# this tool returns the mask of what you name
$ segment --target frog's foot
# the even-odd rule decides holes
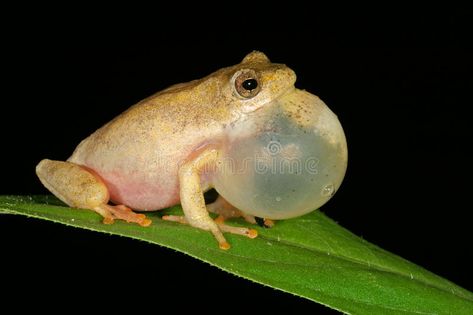
[[[104,204],[93,209],[104,217],[103,222],[105,224],[113,224],[115,219],[120,219],[130,223],[136,223],[140,225],[145,227],[150,225],[153,222],[143,214],[138,214],[134,212],[129,208],[123,205],[119,205],[113,206]]]
[[[222,223],[226,220],[232,218],[236,218],[241,217],[249,223],[253,224],[257,224],[260,226],[269,228],[274,226],[274,221],[270,219],[264,219],[247,214],[238,209],[232,205],[226,200],[221,196],[219,196],[216,201],[212,203],[207,205],[207,210],[212,213],[218,214],[216,221]]]
[[[223,223],[226,219],[242,217],[248,222],[252,224],[256,224],[257,223],[254,216],[246,214],[232,205],[225,199],[219,195],[215,202],[211,203],[206,206],[208,211],[219,215],[218,220]]]
[[[140,224],[142,226],[149,226],[152,222],[142,214],[136,214],[129,208],[123,205],[112,206],[108,205],[109,197],[108,189],[97,173],[80,165],[70,162],[55,161],[44,159],[36,166],[36,172],[44,186],[52,192],[56,196],[71,207],[93,210],[104,217],[103,222],[107,224],[113,223],[115,219],[119,219]]]
[[[251,238],[256,238],[258,234],[256,230],[242,227],[236,227],[227,225],[221,220],[217,219],[213,220],[217,225],[220,231],[222,232],[240,235],[245,236]],[[182,224],[189,224],[185,216],[168,215],[163,215],[162,220],[175,222]],[[230,245],[224,240],[222,243],[219,242],[223,249],[227,249],[226,247]]]
[[[264,218],[256,217],[255,216],[256,222],[257,224],[262,227],[270,228],[274,226],[275,222],[273,220]]]

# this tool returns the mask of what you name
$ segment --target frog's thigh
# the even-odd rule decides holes
[[[56,196],[70,206],[80,208],[93,210],[100,214],[104,217],[104,223],[113,223],[113,219],[122,219],[130,222],[134,222],[144,226],[148,225],[152,222],[141,214],[137,214],[133,212],[128,208],[122,205],[114,206],[108,205],[109,197],[109,193],[107,187],[98,176],[85,168],[79,165],[70,162],[56,161],[45,159],[36,166],[36,172],[42,184]]]
[[[205,167],[207,167],[215,163],[218,157],[218,151],[215,149],[208,149],[199,154],[196,158],[182,165],[179,170],[180,196],[181,204],[186,218],[171,216],[164,216],[163,219],[173,221],[177,221],[181,223],[187,223],[194,227],[210,231],[218,241],[220,248],[227,250],[230,246],[224,237],[222,232],[226,232],[243,235],[253,238],[257,235],[256,231],[245,228],[232,227],[222,224],[215,223],[209,215],[206,207],[202,189],[200,176]]]

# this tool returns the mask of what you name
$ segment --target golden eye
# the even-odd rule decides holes
[[[256,73],[252,70],[243,70],[238,72],[234,75],[234,79],[235,89],[238,95],[244,98],[248,99],[253,97],[257,95],[261,89]]]

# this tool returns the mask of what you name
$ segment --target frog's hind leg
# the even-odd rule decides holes
[[[267,227],[271,227],[274,225],[274,221],[270,219],[266,219],[258,218],[252,215],[247,214],[238,209],[232,205],[225,199],[219,195],[215,202],[207,205],[207,211],[220,215],[215,221],[218,223],[222,223],[226,220],[231,218],[235,218],[242,217],[246,221],[252,224],[257,224],[261,226]]]
[[[70,206],[73,207],[93,210],[104,217],[103,222],[107,224],[113,223],[115,218],[139,224],[146,227],[152,223],[145,215],[135,213],[129,208],[123,205],[108,205],[109,199],[109,193],[106,186],[97,174],[90,170],[77,164],[69,162],[56,161],[45,159],[36,166],[36,172],[43,185],[57,197]]]

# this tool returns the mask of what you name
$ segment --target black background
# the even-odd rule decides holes
[[[2,141],[2,194],[47,194],[34,175],[35,164],[44,157],[65,160],[82,139],[134,103],[169,85],[202,77],[222,67],[237,63],[249,52],[256,49],[265,52],[273,62],[285,63],[298,74],[297,86],[320,96],[338,116],[344,127],[349,145],[349,166],[345,181],[336,196],[322,208],[326,214],[356,234],[473,291],[470,271],[473,264],[471,252],[471,159],[469,153],[471,145],[472,61],[471,11],[462,8],[426,7],[421,9],[366,7],[346,8],[300,7],[293,11],[275,7],[256,12],[248,2],[234,7],[249,6],[236,15],[231,8],[214,13],[208,9],[187,7],[162,9],[144,8],[145,13],[114,8],[31,8],[12,11],[12,18],[3,26],[3,92],[1,129]],[[159,307],[162,302],[178,307],[214,307],[225,301],[232,310],[273,311],[285,306],[322,312],[329,310],[311,302],[237,278],[179,253],[137,241],[64,227],[56,224],[17,217],[2,216],[0,220],[1,260],[3,273],[12,277],[2,283],[15,295],[26,294],[31,297],[47,297],[37,304],[50,307],[60,299],[78,308],[94,301],[109,306]]]

